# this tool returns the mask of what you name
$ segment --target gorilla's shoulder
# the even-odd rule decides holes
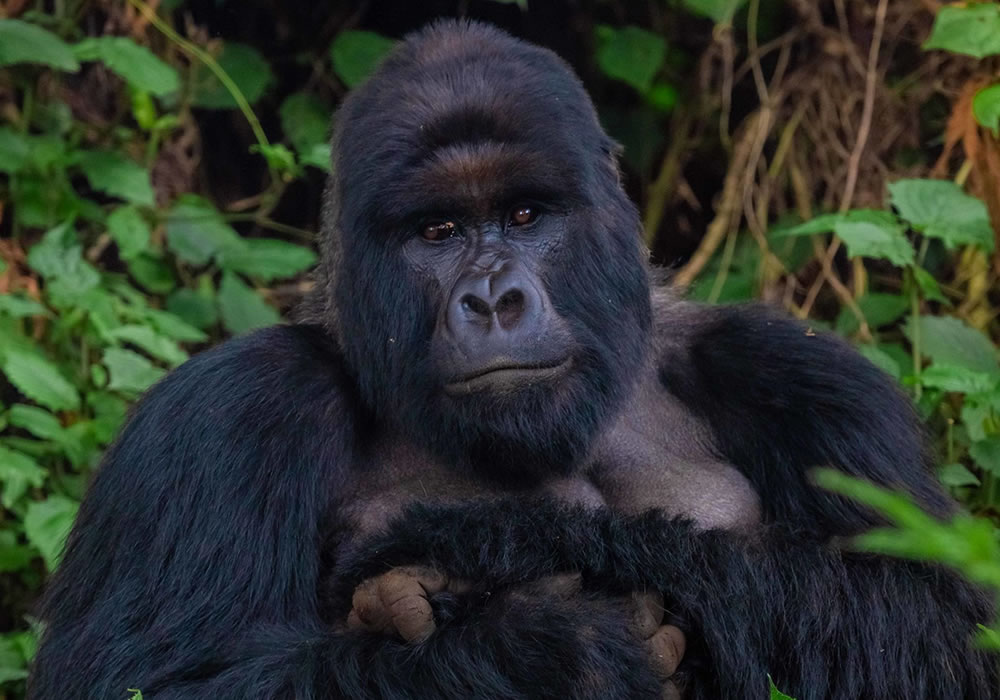
[[[191,401],[203,408],[217,405],[232,410],[234,406],[258,404],[272,411],[284,404],[322,396],[328,400],[345,399],[345,393],[352,393],[352,383],[347,375],[341,351],[336,342],[319,325],[295,324],[270,327],[236,337],[197,355],[173,371],[150,390],[140,404],[184,405]]]
[[[755,409],[812,410],[825,404],[872,406],[873,402],[886,402],[896,412],[908,413],[907,402],[892,379],[862,356],[843,339],[789,317],[781,311],[760,303],[714,306],[674,300],[661,300],[657,305],[657,335],[660,351],[659,376],[671,390],[697,404],[708,398],[724,399],[727,405],[752,405]]]

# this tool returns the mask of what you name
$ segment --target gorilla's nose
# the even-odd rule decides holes
[[[461,338],[469,333],[485,333],[518,334],[532,331],[532,326],[538,324],[542,305],[538,291],[527,273],[520,267],[504,266],[497,270],[465,275],[453,290],[448,309],[448,324],[452,333]]]

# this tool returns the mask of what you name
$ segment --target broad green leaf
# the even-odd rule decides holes
[[[210,328],[218,322],[218,311],[214,291],[210,294],[182,287],[170,295],[167,300],[167,309],[190,325],[197,328],[206,329]]]
[[[260,99],[273,81],[274,76],[266,59],[252,46],[231,41],[227,41],[217,59],[219,65],[238,87],[248,102],[252,104]],[[205,65],[199,65],[195,73],[192,106],[209,109],[232,109],[237,107],[237,103],[225,87]]]
[[[102,444],[110,443],[124,422],[127,414],[128,403],[121,398],[110,393],[101,391],[89,393],[86,398],[86,403],[95,417],[92,422],[96,439]],[[91,367],[101,367],[95,364]]]
[[[35,300],[23,296],[10,294],[4,294],[0,296],[0,313],[15,318],[20,318],[34,316],[51,316],[47,308]]]
[[[84,204],[78,197],[64,182],[52,180],[51,176],[34,173],[22,173],[21,176],[12,181],[10,189],[11,198],[15,204],[18,218],[22,225],[37,228],[48,228],[62,221],[75,218],[81,214]]]
[[[972,472],[963,465],[958,463],[952,463],[942,466],[938,471],[938,477],[942,484],[946,486],[953,487],[978,486],[980,481]]]
[[[0,482],[4,483],[0,500],[5,508],[11,508],[26,492],[29,487],[41,487],[45,480],[46,472],[30,456],[8,449],[0,444]]]
[[[221,254],[219,258],[219,264],[223,269],[241,273],[267,282],[275,279],[292,277],[313,265],[317,259],[315,253],[308,248],[276,239],[243,239],[246,247]]]
[[[173,340],[157,333],[150,327],[141,325],[129,324],[115,329],[109,334],[116,340],[133,344],[156,358],[162,360],[171,366],[177,366],[188,359],[188,354],[181,349]]]
[[[49,572],[54,571],[62,554],[63,548],[78,509],[78,504],[62,496],[54,495],[48,497],[45,501],[29,503],[24,519],[25,534],[28,540],[41,553]]]
[[[239,334],[258,328],[274,325],[281,320],[277,311],[266,303],[256,291],[246,285],[234,274],[227,272],[223,277],[218,294],[218,303],[224,325],[232,334]]]
[[[177,71],[146,48],[125,37],[89,37],[74,46],[73,51],[78,61],[100,61],[136,89],[161,97],[176,92],[180,86],[180,79]]]
[[[59,307],[72,307],[79,303],[82,296],[96,288],[100,282],[100,274],[92,265],[84,260],[82,247],[76,240],[75,231],[66,223],[48,231],[38,243],[31,247],[28,256],[28,264],[45,278],[47,295],[50,302]]]
[[[922,385],[928,388],[939,389],[943,391],[970,394],[987,392],[995,389],[1000,381],[1000,377],[995,373],[975,371],[964,367],[936,363],[922,370],[919,378]]]
[[[858,299],[857,303],[869,326],[874,329],[894,323],[908,311],[910,304],[908,299],[897,294],[869,293]],[[838,332],[848,336],[858,330],[859,324],[857,318],[851,310],[845,307],[840,312],[836,321],[835,327]]]
[[[881,210],[867,209],[855,209],[842,214],[824,214],[792,227],[778,229],[769,234],[768,238],[779,239],[788,237],[812,235],[836,231],[837,225],[845,222],[854,223],[866,223],[878,227],[892,228],[899,225],[899,221],[892,213]]]
[[[14,174],[24,169],[28,165],[31,146],[28,136],[8,127],[0,127],[0,172]]]
[[[711,19],[717,23],[727,23],[731,21],[736,11],[741,7],[746,4],[746,0],[682,0],[684,6],[691,11],[695,13]]]
[[[198,327],[187,322],[181,316],[169,311],[164,311],[153,309],[145,309],[142,315],[160,334],[179,342],[205,342],[209,337]]]
[[[225,251],[239,250],[245,247],[245,243],[231,226],[227,224],[221,215],[209,201],[189,195],[180,198],[168,215],[166,230],[168,248],[184,261],[196,265],[205,265],[214,257]]]
[[[144,217],[135,206],[128,205],[116,209],[108,216],[107,225],[109,233],[118,246],[119,256],[122,260],[129,261],[133,259],[150,248],[150,228]]]
[[[346,30],[337,35],[331,44],[330,51],[334,71],[348,88],[353,88],[365,80],[374,70],[383,59],[396,45],[395,41],[370,31]]]
[[[978,466],[988,473],[995,476],[1000,476],[1000,437],[992,436],[983,440],[975,442],[970,445],[969,454]]]
[[[646,95],[648,103],[657,109],[664,112],[669,112],[674,109],[680,98],[680,94],[675,86],[669,83],[659,82],[652,86]]]
[[[172,269],[163,260],[146,253],[140,253],[128,261],[129,272],[140,285],[149,291],[156,294],[166,294],[175,288],[176,282]]]
[[[923,315],[919,317],[919,344],[923,355],[930,358],[936,363],[965,368],[970,370],[989,373],[997,370],[999,365],[994,345],[985,334],[969,326],[959,319],[951,317]],[[914,321],[911,316],[904,327],[904,333],[912,344],[914,341]]]
[[[915,260],[915,252],[902,227],[898,225],[877,225],[869,222],[857,221],[841,221],[834,225],[834,232],[845,243],[849,257],[866,257],[886,260],[894,265],[902,267],[913,264]]]
[[[769,675],[768,678],[769,684],[770,700],[796,700],[793,698],[785,694],[778,689]]]
[[[292,95],[283,102],[280,109],[280,114],[283,130],[299,155],[299,162],[326,170],[330,170],[329,127],[331,108],[311,93],[300,92]]]
[[[597,29],[598,46],[596,56],[598,64],[604,73],[610,77],[625,82],[644,94],[650,90],[654,79],[662,67],[666,56],[667,42],[660,36],[635,26],[628,26],[617,29],[607,25],[599,25]]]
[[[80,153],[80,167],[94,189],[136,204],[151,206],[155,204],[155,195],[151,184],[149,172],[139,164],[117,151],[85,151]]]
[[[984,440],[991,435],[1000,434],[1000,394],[993,392],[979,395],[967,395],[963,401],[960,414],[962,422],[970,439],[974,441]]]
[[[76,388],[64,378],[57,368],[50,361],[31,351],[15,347],[5,348],[2,369],[9,381],[23,394],[35,402],[52,410],[74,410],[80,407],[80,398]]]
[[[982,126],[991,130],[995,137],[1000,137],[1000,84],[996,84],[978,91],[973,100],[973,112],[977,120]]]
[[[0,637],[0,684],[24,679],[28,677],[27,661],[12,640]],[[0,550],[5,549],[5,545],[0,541]]]
[[[135,395],[144,391],[167,373],[161,368],[155,366],[147,359],[141,355],[129,350],[117,348],[108,348],[103,354],[103,363],[107,368],[110,374],[109,389]]]
[[[932,275],[921,267],[914,265],[911,269],[918,287],[921,293],[925,299],[950,305],[950,301],[942,292],[938,283]]]
[[[56,35],[36,25],[16,19],[0,19],[0,66],[22,63],[40,64],[66,71],[74,72],[79,69],[79,65],[70,47]]]
[[[986,206],[982,201],[965,193],[952,181],[921,179],[900,180],[889,185],[892,203],[902,217],[912,225],[914,229],[927,236],[940,239],[950,248],[966,244],[976,244],[988,252],[994,249],[994,237]]]
[[[12,572],[21,570],[26,568],[33,557],[33,552],[27,547],[20,544],[14,532],[10,530],[0,530],[0,572]]]
[[[255,144],[250,147],[251,152],[263,155],[268,164],[269,168],[282,172],[295,172],[296,161],[295,156],[284,144],[271,144],[265,145]]]
[[[896,359],[875,345],[867,344],[857,346],[858,352],[870,362],[890,376],[898,380],[902,374],[900,366]]]
[[[964,7],[958,6],[944,6],[938,12],[930,38],[923,45],[923,49],[942,49],[979,58],[1000,53],[1000,4],[989,2]]]
[[[64,429],[56,416],[46,410],[33,406],[22,404],[16,404],[10,408],[9,416],[10,424],[15,427],[21,428],[30,432],[36,436],[43,439],[57,441],[63,436]]]

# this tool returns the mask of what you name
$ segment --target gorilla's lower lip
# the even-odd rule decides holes
[[[502,393],[511,392],[521,388],[555,379],[566,372],[571,364],[571,359],[567,358],[556,364],[542,366],[534,365],[507,365],[489,368],[444,385],[445,393],[454,396],[459,396],[482,392]]]

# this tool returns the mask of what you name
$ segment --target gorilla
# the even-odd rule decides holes
[[[889,379],[842,342],[759,306],[709,307],[678,300],[652,283],[636,210],[622,191],[615,144],[604,133],[581,83],[557,56],[480,24],[441,22],[410,36],[342,106],[336,120],[317,284],[299,322],[242,336],[191,359],[144,396],[95,476],[40,610],[46,626],[29,683],[29,698],[117,698],[136,687],[155,700],[242,698],[319,700],[339,698],[766,698],[768,678],[799,699],[995,698],[998,664],[969,644],[977,624],[992,619],[989,598],[946,570],[849,550],[844,539],[880,523],[869,510],[812,486],[808,471],[820,464],[906,491],[939,517],[955,509],[931,474],[914,410]]]

